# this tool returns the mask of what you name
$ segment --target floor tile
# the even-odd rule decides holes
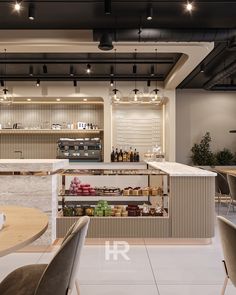
[[[130,294],[139,295],[157,295],[159,294],[155,285],[97,285],[93,286],[85,285],[81,285],[80,287],[81,295],[92,295],[90,294],[99,295],[132,295]]]
[[[112,284],[116,285],[125,284],[129,285],[136,284],[140,285],[145,284],[149,285],[155,283],[145,247],[146,246],[130,246],[130,251],[127,253],[130,260],[126,260],[122,257],[118,256],[118,260],[105,260],[105,246],[86,246],[83,252],[81,261],[79,274],[80,282],[83,284],[95,285],[96,284]]]
[[[158,287],[160,295],[210,295],[215,295],[220,294],[222,285],[162,285]],[[225,295],[235,295],[236,293],[236,289],[232,285],[227,287]]]

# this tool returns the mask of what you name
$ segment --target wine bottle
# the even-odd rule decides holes
[[[115,157],[115,162],[118,162],[118,158],[119,154],[118,152],[118,148],[116,148]]]
[[[123,153],[123,162],[126,162],[127,160],[127,155],[126,148]]]
[[[136,162],[137,162],[137,156],[136,147],[134,151],[133,161]]]
[[[139,152],[137,152],[136,159],[137,162],[141,161],[140,160]]]
[[[115,160],[115,154],[114,147],[112,147],[111,160],[111,162],[114,162]]]
[[[123,162],[123,154],[122,149],[120,149],[119,156],[118,155],[118,160],[119,162]]]
[[[132,147],[130,147],[130,162],[133,162],[134,160],[134,155],[132,149]]]

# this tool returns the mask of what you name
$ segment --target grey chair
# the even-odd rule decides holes
[[[217,173],[217,175],[215,179],[216,193],[217,198],[218,196],[218,214],[219,212],[219,208],[221,204],[221,199],[222,197],[226,197],[228,198],[230,194],[229,185],[228,186],[227,176],[226,174],[218,172],[219,171],[214,170],[215,173]]]
[[[229,204],[227,213],[228,215],[231,206],[233,207],[233,211],[234,211],[234,207],[236,200],[236,177],[228,174],[227,177],[228,182],[229,186],[230,194],[231,199]]]
[[[17,269],[8,275],[0,284],[0,295],[69,295],[72,291],[75,287],[78,295],[79,293],[79,287],[78,282],[76,279],[76,275],[78,271],[79,261],[80,255],[82,250],[88,227],[89,221],[89,217],[85,216],[79,219],[76,223],[74,223],[67,233],[63,241],[61,246],[49,264],[37,264],[24,266]]]
[[[235,225],[231,222],[225,218],[221,216],[218,216],[218,220],[221,239],[224,257],[223,261],[225,269],[226,275],[222,290],[221,295],[224,295],[228,281],[229,278],[233,284],[236,288],[236,250],[235,252],[236,246],[236,225]]]

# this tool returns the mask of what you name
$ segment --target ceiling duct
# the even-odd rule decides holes
[[[205,82],[204,89],[209,90],[213,90],[213,87],[218,84],[225,79],[233,75],[236,71],[236,61],[234,61],[223,70],[217,74],[206,83]]]
[[[143,28],[140,35],[139,29],[124,29],[108,30],[112,38],[115,42],[137,42],[138,39],[142,42],[228,42],[236,37],[236,29],[151,29]],[[93,41],[99,41],[101,37],[105,31],[103,30],[95,29],[93,32]]]

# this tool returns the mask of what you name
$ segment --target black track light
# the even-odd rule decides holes
[[[149,21],[153,19],[153,7],[152,6],[148,6],[147,9],[146,19]]]
[[[44,63],[43,68],[43,73],[46,74],[48,73],[48,70],[46,65]]]
[[[200,66],[200,72],[203,73],[205,72],[205,66],[206,65],[202,64]]]
[[[100,39],[100,42],[98,46],[99,49],[104,51],[108,51],[113,49],[112,39],[111,35],[107,32],[103,33]]]
[[[151,65],[151,71],[150,75],[153,77],[155,74],[155,72],[154,65]]]
[[[114,67],[112,65],[110,68],[110,76],[114,76]]]
[[[33,76],[33,71],[34,73],[33,67],[34,66],[30,65],[29,70],[29,75],[32,76]]]
[[[147,87],[150,87],[151,85],[151,81],[149,80],[147,80]]]
[[[77,85],[77,80],[73,80],[73,84],[75,88]]]
[[[41,86],[40,85],[40,79],[37,79],[36,84],[37,87]]]
[[[1,87],[4,87],[5,83],[4,85],[4,80],[1,80],[0,83],[1,83]]]
[[[113,87],[114,85],[114,81],[112,77],[110,81],[110,86]]]
[[[33,3],[30,3],[28,9],[28,16],[29,20],[34,20],[35,18],[35,7]]]
[[[133,74],[136,74],[137,72],[137,65],[133,65]]]
[[[70,76],[74,76],[74,68],[72,64],[70,67]]]
[[[89,64],[87,64],[87,69],[86,70],[87,74],[90,74],[91,72],[91,65]]]
[[[105,14],[111,14],[111,0],[104,0],[104,10]]]

